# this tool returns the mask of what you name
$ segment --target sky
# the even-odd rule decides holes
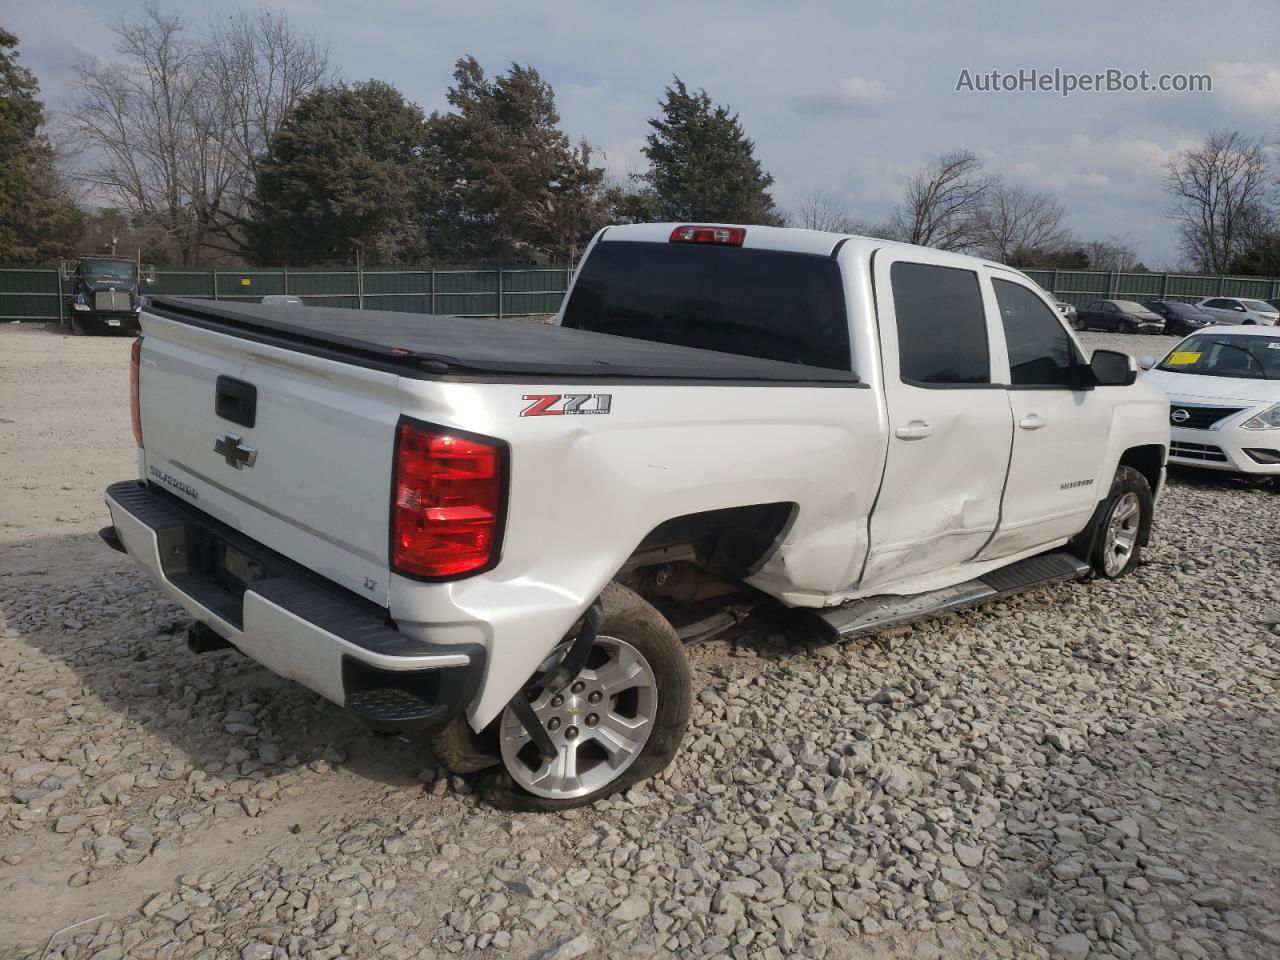
[[[554,87],[565,132],[602,149],[612,173],[642,170],[646,123],[673,74],[736,109],[764,167],[775,177],[774,199],[784,209],[794,210],[812,190],[830,194],[861,219],[878,222],[892,210],[910,173],[931,158],[955,149],[973,150],[991,171],[1030,188],[1053,192],[1067,207],[1070,228],[1081,238],[1124,238],[1153,269],[1178,264],[1176,233],[1161,184],[1166,162],[1216,129],[1234,128],[1275,145],[1280,134],[1280,5],[1276,0],[1150,0],[1126,3],[1119,0],[920,2],[701,0],[623,4],[607,0],[533,3],[289,0],[269,6],[328,43],[343,80],[387,80],[426,110],[443,109],[455,59],[470,53],[492,74],[516,62],[533,65]],[[22,61],[36,72],[51,110],[71,107],[71,66],[78,56],[110,56],[107,25],[138,6],[123,0],[0,0],[0,22],[19,36]],[[1021,71],[1074,73],[1210,74],[1212,92],[984,92],[956,89],[966,69],[970,76]],[[189,17],[194,30],[211,18],[254,5],[217,0],[160,0],[164,10]]]

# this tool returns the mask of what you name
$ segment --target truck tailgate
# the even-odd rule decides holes
[[[247,535],[382,606],[388,602],[389,503],[395,427],[399,414],[396,375],[267,345],[150,315],[144,315],[139,390],[146,479]],[[218,412],[219,378],[226,401]]]

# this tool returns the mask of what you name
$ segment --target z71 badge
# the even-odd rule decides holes
[[[596,414],[610,414],[611,394],[568,394],[566,395],[524,395],[521,399],[533,402],[520,413],[520,417],[531,416],[583,415]]]

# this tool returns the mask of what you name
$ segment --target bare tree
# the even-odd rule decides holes
[[[813,190],[803,198],[796,212],[796,221],[794,225],[813,230],[841,233],[854,232],[856,221],[852,218],[843,204],[831,194],[821,190]]]
[[[192,120],[198,109],[198,51],[185,35],[182,22],[152,4],[145,7],[137,21],[122,20],[112,28],[117,37],[116,50],[126,61],[120,64],[82,60],[74,67],[79,101],[67,122],[70,130],[77,135],[91,163],[81,176],[135,218],[157,224],[171,239],[185,264],[199,244],[201,229],[192,216],[190,173],[203,164],[192,160],[202,152]]]
[[[969,150],[958,150],[931,161],[909,179],[903,201],[888,224],[895,239],[944,250],[963,251],[974,249],[978,244],[982,210],[998,178],[983,173],[981,160]]]
[[[1065,223],[1066,209],[1060,202],[1047,193],[1032,191],[1017,185],[999,181],[992,185],[986,203],[979,212],[976,225],[979,250],[983,256],[1007,264],[1018,250],[1035,251],[1041,255],[1052,255],[1060,251],[1070,242],[1071,234]]]
[[[1239,131],[1214,131],[1202,145],[1185,151],[1168,163],[1165,186],[1172,199],[1171,216],[1180,223],[1181,244],[1185,255],[1201,272],[1226,273],[1232,261],[1259,238],[1268,220],[1266,205],[1269,172],[1265,148],[1261,139],[1249,139]]]
[[[192,264],[206,247],[227,253],[242,252],[238,231],[252,187],[256,162],[271,134],[298,98],[328,77],[327,52],[309,39],[292,36],[283,17],[265,10],[214,27],[206,40],[192,39],[182,18],[166,13],[152,0],[134,20],[122,19],[112,27],[119,62],[80,61],[75,68],[79,102],[64,122],[83,147],[85,165],[80,174],[104,200],[124,210],[134,222],[163,230],[184,264]]]
[[[258,162],[289,111],[308,93],[337,79],[331,67],[328,48],[311,36],[293,32],[285,15],[262,7],[253,15],[242,12],[224,21],[215,21],[202,48],[202,79],[209,85],[217,119],[216,135],[232,164],[230,185],[210,214],[217,247],[243,253],[243,231],[255,188]]]
[[[1140,261],[1127,236],[1113,236],[1102,239],[1098,239],[1080,242],[1079,247],[1088,258],[1088,269],[1113,272],[1129,272],[1146,269]]]

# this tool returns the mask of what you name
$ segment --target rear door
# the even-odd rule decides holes
[[[985,545],[996,528],[1012,439],[1012,419],[1003,384],[993,383],[992,370],[1003,366],[1003,347],[989,324],[995,309],[988,309],[978,274],[947,254],[920,250],[901,255],[883,249],[874,255],[873,270],[889,423],[889,447],[881,489],[870,522],[870,551],[860,588],[874,588],[945,569],[970,559]]]
[[[1051,309],[1037,290],[1016,274],[984,269],[998,309],[1009,362],[1008,400],[1014,417],[1013,446],[998,532],[979,558],[996,559],[1072,536],[1086,525],[1097,501],[1107,493],[1099,487],[1110,479],[1100,477],[1114,410],[1113,388],[1083,389],[1081,367],[1086,361],[1055,310]]]
[[[146,479],[246,535],[373,601],[387,603],[390,489],[395,427],[400,408],[396,374],[337,362],[145,314],[139,389]]]

